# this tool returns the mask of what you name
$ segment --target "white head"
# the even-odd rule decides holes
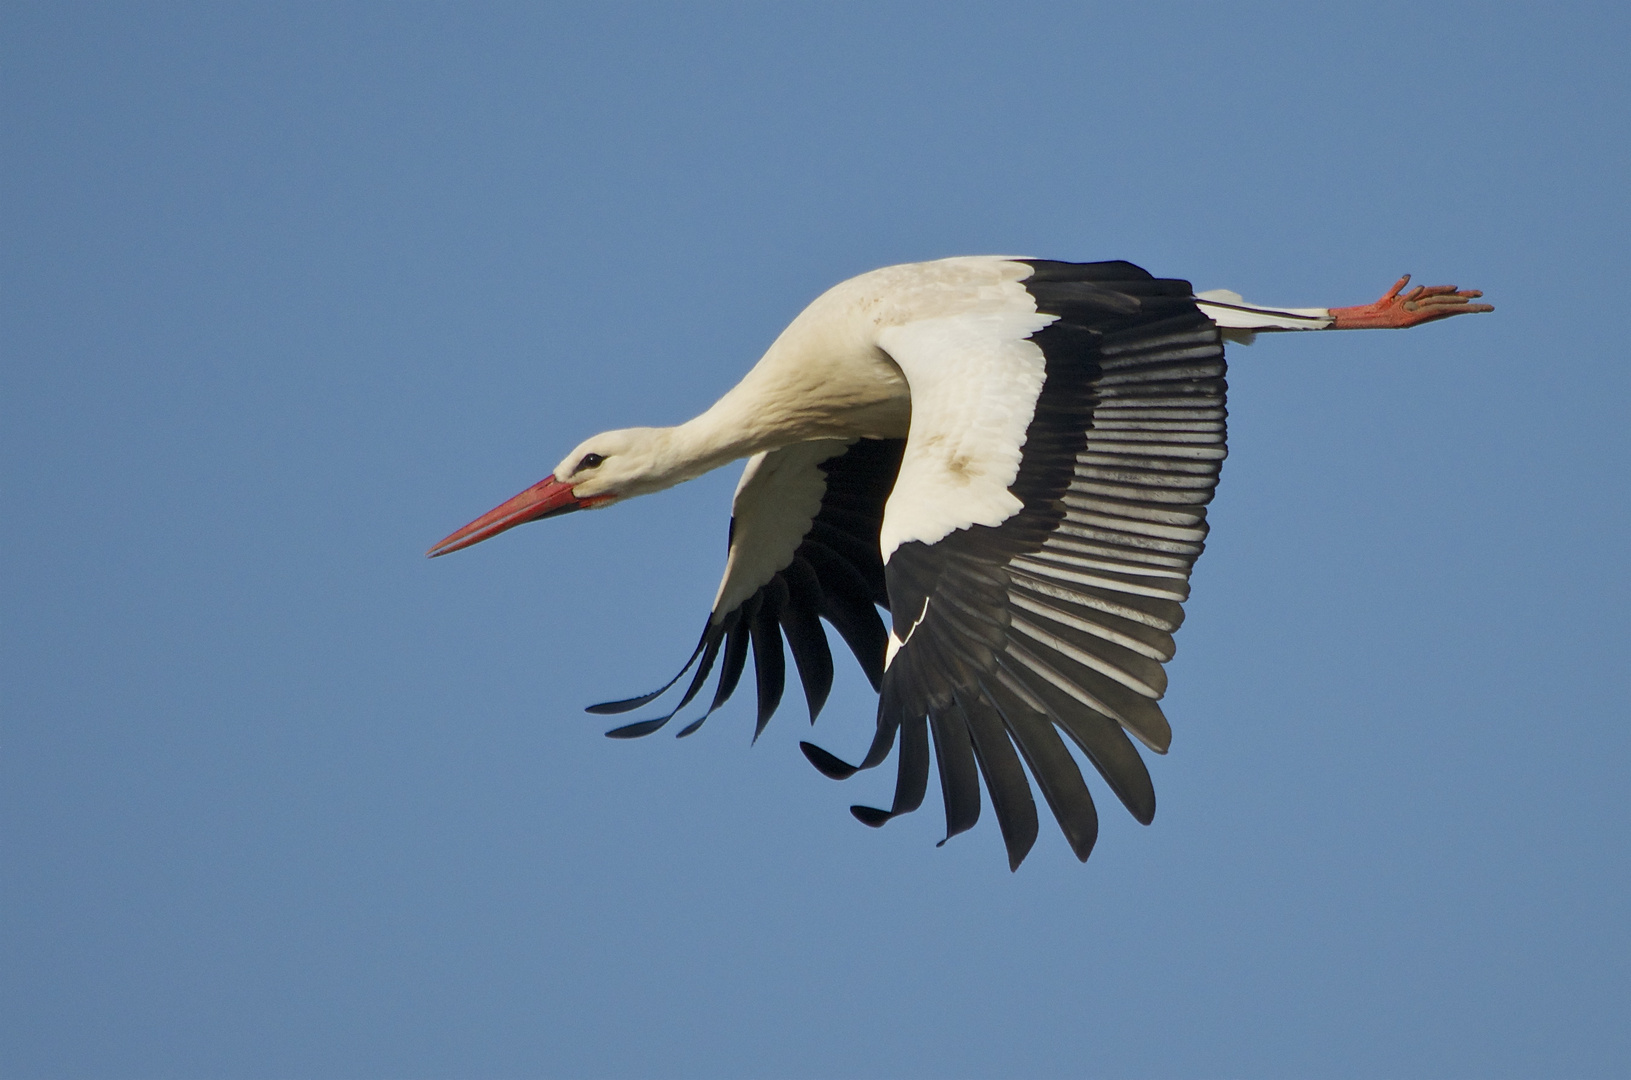
[[[439,542],[428,553],[434,557],[474,544],[520,524],[576,510],[598,508],[627,498],[659,491],[700,474],[708,468],[675,453],[674,428],[632,428],[604,432],[585,441],[572,450],[548,477]]]
[[[590,508],[665,489],[689,477],[681,463],[674,461],[672,429],[643,427],[615,430],[596,435],[576,446],[553,471],[554,479],[571,486],[573,495]]]

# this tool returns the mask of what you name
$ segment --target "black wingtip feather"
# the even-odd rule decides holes
[[[648,704],[653,701],[670,687],[666,686],[659,690],[633,698],[591,705],[585,708],[586,713],[597,715],[613,715],[627,712]]]
[[[1155,791],[1147,769],[1137,749],[1121,727],[1113,720],[1083,706],[1028,669],[1003,661],[1003,673],[1043,703],[1051,720],[1077,744],[1133,817],[1146,826],[1154,819]]]
[[[992,803],[1006,847],[1011,870],[1016,870],[1034,845],[1038,835],[1039,825],[1034,798],[1018,755],[994,709],[981,698],[959,694],[958,703],[966,720],[973,751]]]
[[[995,680],[980,680],[980,690],[987,702],[994,707],[1047,801],[1063,834],[1079,861],[1086,862],[1096,842],[1099,828],[1097,811],[1078,767],[1048,717],[1033,710]]]
[[[938,710],[930,715],[930,729],[934,738],[935,759],[939,770],[946,821],[946,839],[971,829],[980,819],[982,805],[978,770],[966,723],[957,722],[943,711]]]
[[[826,777],[836,780],[847,779],[859,771],[858,767],[851,765],[820,747],[802,740],[799,744],[801,750],[812,765]]]
[[[779,612],[782,632],[793,655],[796,668],[807,703],[810,721],[813,725],[830,692],[834,676],[834,665],[825,632],[820,623],[819,611],[822,604],[822,594],[818,577],[809,564],[802,559],[796,558],[781,574],[788,587],[788,599]]]
[[[664,726],[670,718],[666,716],[655,719],[637,722],[613,729],[605,733],[608,738],[621,739],[629,739],[643,737],[652,733]]]
[[[890,812],[872,807],[857,805],[852,805],[849,810],[857,820],[866,825],[873,828],[881,827],[893,816]]]
[[[702,638],[684,665],[676,675],[661,687],[653,692],[626,699],[596,704],[586,707],[585,712],[596,715],[612,715],[624,713],[641,707],[655,700],[676,684],[689,670],[708,646],[712,627],[705,627]]]

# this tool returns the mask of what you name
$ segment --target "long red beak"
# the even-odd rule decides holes
[[[579,500],[573,495],[572,486],[551,475],[445,538],[428,550],[427,555],[433,558],[470,546],[520,524],[580,509],[592,504],[592,500]]]

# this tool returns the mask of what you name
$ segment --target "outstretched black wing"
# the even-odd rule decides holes
[[[721,671],[709,710],[678,733],[690,735],[735,692],[752,645],[758,705],[755,739],[779,705],[785,682],[784,638],[790,647],[813,722],[832,687],[833,663],[821,619],[826,619],[850,646],[875,689],[883,678],[887,635],[877,609],[889,603],[878,539],[885,505],[900,464],[904,439],[805,442],[755,456],[748,462],[734,500],[726,571],[714,606],[697,647],[681,672],[655,693],[589,707],[592,714],[622,713],[653,702],[696,665],[697,670],[677,706],[665,715],[619,727],[606,734],[628,739],[657,731],[699,694],[717,661]]]
[[[1139,822],[1150,822],[1156,805],[1150,778],[1127,732],[1158,753],[1167,750],[1171,731],[1159,706],[1191,567],[1203,548],[1207,510],[1225,453],[1225,363],[1218,328],[1196,307],[1188,282],[1157,279],[1130,263],[1071,264],[1036,261],[1023,287],[1048,325],[1023,337],[1040,351],[1046,374],[1030,405],[1000,402],[991,409],[1027,407],[1018,471],[1007,489],[1018,503],[1001,523],[927,529],[927,540],[912,539],[910,521],[884,532],[905,537],[887,556],[886,577],[894,624],[873,745],[858,767],[806,743],[805,752],[819,769],[837,779],[883,762],[900,734],[899,776],[891,809],[851,808],[860,820],[874,826],[919,807],[926,791],[932,738],[945,803],[948,837],[971,827],[980,815],[982,774],[1014,868],[1030,850],[1039,826],[1025,767],[1041,788],[1076,855],[1085,861],[1097,837],[1097,812],[1077,764],[1058,733],[1074,740]],[[892,354],[914,390],[914,413],[899,484],[936,490],[927,447],[947,436],[919,406],[920,385],[932,384],[939,345],[962,338],[903,334]],[[1030,360],[1006,341],[989,344],[987,364],[1001,379]],[[936,509],[919,501],[911,511],[932,520]],[[991,333],[990,315],[972,335]]]

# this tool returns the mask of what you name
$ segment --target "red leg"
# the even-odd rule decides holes
[[[1490,312],[1494,310],[1493,305],[1469,303],[1483,294],[1478,290],[1457,290],[1455,286],[1419,286],[1401,295],[1402,290],[1409,283],[1410,275],[1405,275],[1380,299],[1368,305],[1331,309],[1332,329],[1405,328],[1461,314]]]

